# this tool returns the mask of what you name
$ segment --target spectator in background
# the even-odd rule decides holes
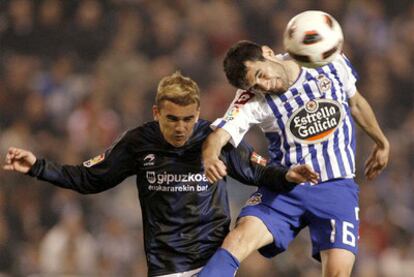
[[[58,275],[91,276],[97,274],[98,251],[96,241],[89,232],[87,232],[84,226],[82,211],[76,206],[68,206],[63,208],[58,224],[48,231],[41,243],[40,248],[40,266],[41,274],[50,275]]]

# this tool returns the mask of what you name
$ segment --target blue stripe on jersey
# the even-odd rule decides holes
[[[315,78],[308,72],[306,72],[305,77],[307,81],[309,81]]]
[[[306,93],[310,99],[310,100],[315,99],[315,95],[313,93],[311,88],[308,83],[305,83],[303,86],[304,89]]]
[[[340,86],[341,90],[343,91],[342,89],[343,85],[339,78],[338,73],[337,75],[337,70],[335,68],[332,64],[329,64],[329,67],[330,71],[334,76],[336,80]],[[334,84],[332,84],[332,89],[334,94],[334,90],[336,93],[336,89]],[[342,94],[344,97],[343,101],[344,100],[346,99],[346,95],[347,94],[343,93]],[[335,93],[335,98],[334,98],[336,101],[337,97]]]
[[[327,140],[322,143],[322,152],[324,159],[325,166],[327,171],[327,175],[328,179],[330,179],[334,178],[334,176],[333,172],[330,158],[328,152],[328,144],[329,140]]]
[[[349,137],[349,130],[348,123],[347,125],[345,121],[343,122],[344,130],[345,141],[345,146],[348,146],[350,142],[350,139],[352,142],[352,138]],[[351,154],[348,147],[345,148],[345,149],[348,160],[350,163],[351,170],[355,169],[354,168],[354,166]],[[349,120],[351,120],[351,116],[348,108],[346,108],[346,112],[348,117],[349,117]],[[353,130],[352,126],[351,127]],[[354,152],[355,154],[355,151]]]
[[[289,149],[289,145],[288,145],[286,136],[285,131],[285,126],[282,119],[282,115],[279,111],[277,107],[273,101],[272,97],[268,94],[266,94],[265,97],[268,104],[274,114],[276,119],[279,126],[279,129],[282,130],[283,145],[284,149]],[[291,164],[290,157],[290,153],[287,152],[285,156],[285,164],[286,166],[290,166]]]
[[[279,95],[279,98],[284,102],[286,102],[288,99],[286,95],[286,93],[282,93],[284,94]]]
[[[324,74],[324,72],[322,68],[321,67],[319,67],[317,68],[316,69],[319,74]]]
[[[311,159],[313,168],[316,172],[321,173],[321,168],[320,170],[319,164],[317,160],[317,156],[315,146],[311,144],[307,147],[309,148],[309,152],[311,155]]]
[[[217,128],[220,128],[224,126],[227,122],[228,121],[222,120],[217,126]]]
[[[295,159],[299,162],[297,163],[304,163],[303,158],[302,147],[300,143],[295,142],[296,154],[297,158]],[[299,92],[296,88],[292,88],[291,91],[295,101],[298,105],[300,107],[304,105],[304,103],[300,96],[298,97],[294,97],[300,93]]]
[[[359,77],[358,74],[347,57],[343,55],[342,55],[346,63],[351,70],[352,73],[356,80],[357,79],[358,81]]]
[[[283,153],[280,149],[281,142],[281,138],[278,133],[274,132],[269,132],[264,134],[269,141],[269,144],[268,149],[270,156],[271,161],[270,161],[272,164],[281,165],[281,161],[283,157]]]
[[[304,104],[304,103],[301,97],[299,96],[300,97],[295,97],[294,99],[299,106],[303,106]],[[299,93],[299,92],[296,88],[292,88],[291,90],[294,96],[298,95]]]
[[[346,172],[341,154],[339,148],[338,150],[339,142],[339,129],[337,129],[334,134],[334,150],[335,154],[338,164],[340,170],[341,176],[345,176],[347,175]],[[345,124],[345,123],[346,122],[342,123]],[[352,171],[352,168],[351,169]]]

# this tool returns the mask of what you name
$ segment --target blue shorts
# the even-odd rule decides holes
[[[351,179],[337,179],[315,185],[305,184],[296,186],[290,193],[275,193],[261,186],[250,198],[238,217],[253,216],[259,218],[263,222],[274,237],[274,242],[258,250],[265,257],[272,257],[286,250],[289,244],[305,226],[309,226],[312,248],[312,256],[320,262],[320,251],[335,248],[346,249],[357,255],[358,245],[359,221],[358,214],[359,210],[358,203],[359,186]]]

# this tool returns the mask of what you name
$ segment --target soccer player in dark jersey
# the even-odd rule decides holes
[[[155,120],[128,131],[104,153],[77,166],[61,165],[45,159],[36,158],[34,154],[28,151],[12,147],[8,151],[3,169],[25,173],[58,186],[74,190],[84,194],[101,192],[116,186],[128,176],[135,175],[143,217],[145,248],[148,265],[148,276],[192,276],[200,270],[221,244],[229,230],[230,216],[225,180],[210,184],[204,174],[201,156],[201,148],[204,141],[211,132],[208,121],[199,119],[200,107],[199,88],[195,82],[179,73],[175,73],[160,80],[153,110]],[[261,164],[259,156],[247,144],[243,143],[237,148],[229,145],[223,149],[221,158],[226,165],[229,175],[243,183],[256,186],[264,185],[273,190],[290,190],[298,183],[306,181],[316,181],[318,176],[307,166],[303,165],[293,168],[288,171],[281,167],[267,167]]]

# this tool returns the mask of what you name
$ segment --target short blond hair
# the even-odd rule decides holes
[[[195,81],[188,77],[183,76],[180,72],[181,71],[177,71],[171,75],[162,78],[158,85],[158,87],[155,101],[158,108],[160,108],[163,101],[170,101],[178,105],[182,106],[186,106],[195,103],[200,107],[200,91],[198,86]]]

